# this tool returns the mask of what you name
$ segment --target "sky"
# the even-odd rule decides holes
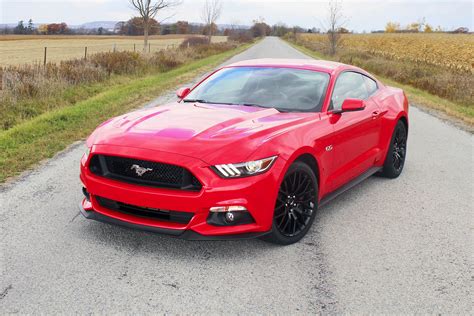
[[[346,28],[359,32],[383,29],[387,21],[398,21],[402,26],[425,18],[428,23],[435,27],[440,26],[447,30],[451,30],[460,26],[468,27],[472,32],[474,28],[474,14],[473,1],[469,0],[440,1],[418,0],[377,1],[373,0],[342,0],[343,12],[346,19]],[[87,22],[98,21],[118,21],[127,20],[135,14],[127,0],[0,0],[0,24],[7,23],[15,23],[20,20],[28,21],[31,17],[35,23],[42,23],[65,22],[70,25],[79,25]],[[221,0],[223,7],[222,15],[218,21],[219,24],[235,24],[250,25],[254,19],[263,18],[269,25],[282,22],[290,26],[297,25],[306,28],[316,27],[323,28],[328,1],[306,0]],[[161,20],[173,15],[168,21],[185,20],[192,22],[201,22],[200,13],[204,0],[184,0],[180,6],[168,11],[160,13],[157,19]]]

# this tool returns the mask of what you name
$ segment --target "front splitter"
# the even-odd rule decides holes
[[[250,239],[261,237],[271,232],[248,233],[229,235],[202,235],[192,230],[170,229],[151,226],[144,225],[140,225],[124,221],[104,215],[93,210],[86,211],[80,202],[79,208],[82,215],[87,219],[93,220],[113,225],[120,226],[135,230],[139,230],[153,233],[160,234],[182,239],[191,240],[227,240]]]

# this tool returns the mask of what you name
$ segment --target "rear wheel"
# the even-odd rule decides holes
[[[284,245],[288,245],[296,242],[303,238],[311,226],[314,220],[317,207],[317,203],[318,189],[317,180],[311,168],[304,163],[297,161],[291,165],[283,180],[279,190],[275,208],[272,229],[271,233],[263,237],[263,239],[270,242]]]
[[[388,178],[397,178],[402,172],[404,165],[406,156],[407,144],[407,130],[404,123],[402,121],[398,121],[393,133],[389,149],[386,157],[381,175]]]

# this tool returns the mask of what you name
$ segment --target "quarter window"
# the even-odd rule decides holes
[[[343,72],[338,78],[335,85],[332,96],[332,108],[336,110],[341,110],[342,104],[345,100],[349,98],[366,100],[369,96],[366,83],[363,75],[353,72]]]
[[[377,83],[372,79],[366,76],[363,76],[364,79],[367,87],[368,93],[369,97],[370,96],[376,92],[378,88],[377,85]]]

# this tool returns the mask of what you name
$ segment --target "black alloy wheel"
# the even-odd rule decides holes
[[[394,141],[392,152],[392,161],[394,169],[400,172],[403,167],[405,159],[406,151],[406,132],[404,128],[397,128],[395,132],[395,136]]]
[[[264,237],[265,240],[275,243],[288,245],[298,241],[307,233],[314,220],[317,207],[317,201],[318,191],[317,180],[312,170],[307,164],[297,161],[288,170],[281,184],[278,195],[274,212],[273,225],[271,234]]]
[[[397,178],[402,172],[405,162],[407,150],[407,130],[404,123],[402,121],[398,121],[393,133],[389,149],[386,157],[381,175],[388,178]]]

